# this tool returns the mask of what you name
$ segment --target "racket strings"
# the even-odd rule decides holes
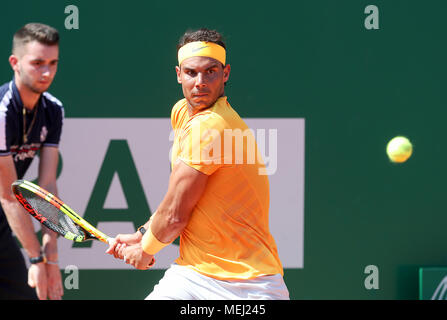
[[[82,229],[77,225],[66,215],[56,207],[50,203],[46,201],[39,196],[32,192],[25,189],[21,189],[22,194],[27,200],[30,205],[34,208],[38,208],[38,213],[47,218],[45,225],[54,231],[64,235],[68,232],[70,232],[76,235],[85,236],[85,234]]]

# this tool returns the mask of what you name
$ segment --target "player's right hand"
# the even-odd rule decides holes
[[[110,244],[108,249],[107,249],[106,253],[109,254],[113,255],[116,259],[121,259],[125,258],[120,254],[125,247],[137,244],[141,241],[142,235],[141,233],[137,231],[136,233],[130,234],[119,234],[115,237],[115,241]]]

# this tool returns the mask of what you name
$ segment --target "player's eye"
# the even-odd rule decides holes
[[[190,76],[195,76],[196,73],[194,72],[196,71],[190,70],[189,69],[185,71],[186,74]]]

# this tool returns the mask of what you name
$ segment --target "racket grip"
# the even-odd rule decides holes
[[[107,242],[110,246],[111,245],[116,241],[115,238],[110,237],[108,239],[107,237]]]

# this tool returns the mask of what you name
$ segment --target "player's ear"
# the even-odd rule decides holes
[[[181,68],[178,66],[175,67],[175,68],[177,75],[177,80],[179,84],[183,83],[181,81],[181,75],[180,77],[181,73]]]
[[[228,63],[223,69],[224,82],[226,83],[228,81],[231,69],[230,65]]]
[[[18,72],[18,60],[17,55],[16,57],[13,53],[9,58],[9,62],[13,71]]]

